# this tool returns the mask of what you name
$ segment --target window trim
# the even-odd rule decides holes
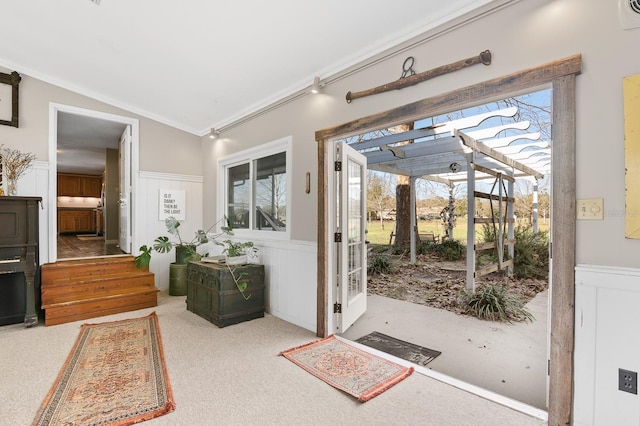
[[[255,195],[253,185],[254,161],[272,155],[285,152],[286,156],[286,215],[287,219],[286,230],[282,232],[270,230],[244,229],[233,229],[234,236],[254,240],[290,240],[292,221],[291,211],[292,207],[291,199],[292,189],[292,136],[287,136],[261,145],[228,155],[218,160],[217,201],[217,211],[219,218],[227,213],[228,190],[227,179],[229,168],[246,163],[250,163],[250,177],[252,181],[250,199],[252,204],[251,209],[255,208]]]

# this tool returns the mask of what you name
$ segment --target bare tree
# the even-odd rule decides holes
[[[391,189],[392,175],[385,173],[368,171],[367,176],[367,197],[368,211],[374,211],[381,224],[381,229],[384,229],[383,214],[385,210],[389,210],[393,208],[392,201],[392,191]]]

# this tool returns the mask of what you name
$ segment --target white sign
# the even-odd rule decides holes
[[[164,220],[171,216],[178,220],[186,220],[185,207],[186,207],[185,200],[186,198],[184,190],[160,189],[159,192],[159,220]]]

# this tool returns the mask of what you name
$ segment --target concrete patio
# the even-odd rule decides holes
[[[424,374],[429,374],[475,393],[487,393],[489,398],[504,396],[507,404],[513,404],[519,409],[533,415],[542,416],[546,414],[548,290],[540,293],[526,305],[536,321],[509,324],[482,320],[473,317],[460,315],[444,310],[375,295],[368,296],[368,305],[366,313],[341,336],[350,340],[354,340],[375,331],[443,353],[421,370]]]

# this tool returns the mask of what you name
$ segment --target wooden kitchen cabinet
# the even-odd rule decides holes
[[[84,175],[59,173],[57,178],[58,188],[58,196],[71,196],[90,197],[101,198],[102,176]]]
[[[92,210],[58,210],[58,233],[96,233],[96,227],[95,212]]]

